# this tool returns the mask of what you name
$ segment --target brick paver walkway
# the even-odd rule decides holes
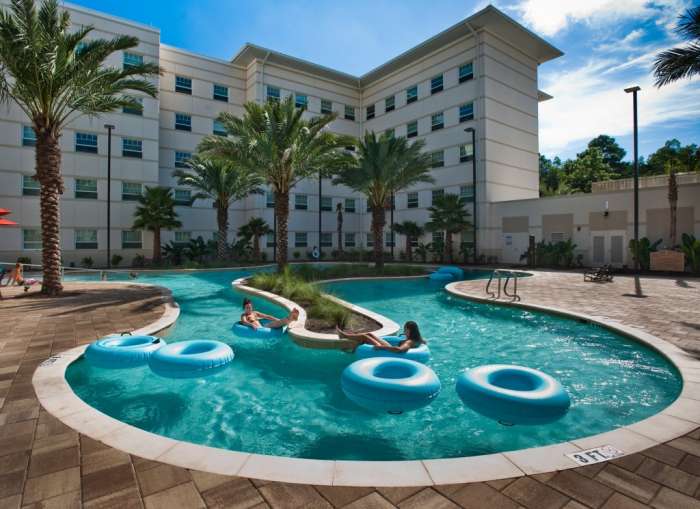
[[[663,445],[607,463],[558,472],[491,482],[423,488],[356,488],[295,485],[203,473],[146,460],[118,451],[72,431],[40,408],[31,386],[31,376],[37,364],[53,353],[84,343],[107,333],[137,328],[155,320],[163,309],[158,291],[126,286],[79,285],[81,294],[56,300],[33,298],[0,301],[0,321],[5,328],[0,340],[0,509],[21,507],[46,508],[125,508],[138,507],[171,509],[200,507],[233,508],[267,507],[292,508],[420,508],[579,509],[583,508],[632,509],[643,507],[679,509],[700,508],[700,430]],[[522,281],[520,289],[524,302],[553,305],[586,313],[608,316],[646,329],[693,352],[700,351],[700,280],[642,279],[640,284],[647,298],[626,297],[636,292],[634,279],[618,277],[612,284],[582,284],[580,274],[546,273],[540,277]],[[463,291],[483,295],[484,281],[462,283]]]

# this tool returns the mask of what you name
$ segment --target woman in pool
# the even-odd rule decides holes
[[[244,313],[242,314],[240,319],[241,323],[255,329],[263,326],[259,320],[269,320],[269,322],[264,325],[271,329],[278,329],[287,325],[298,318],[299,313],[299,309],[293,309],[287,317],[282,319],[256,311],[253,308],[252,302],[247,297],[243,301],[243,305]]]
[[[404,353],[413,348],[417,348],[426,342],[421,335],[417,323],[413,321],[407,321],[404,326],[404,334],[405,338],[400,342],[398,346],[393,346],[387,341],[371,333],[354,333],[345,331],[336,326],[336,331],[340,337],[357,342],[357,345],[350,351],[354,352],[357,347],[362,344],[374,345],[374,349],[383,350],[399,353]]]

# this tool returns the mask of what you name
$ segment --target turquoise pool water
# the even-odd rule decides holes
[[[333,351],[317,351],[300,348],[287,337],[267,341],[234,337],[230,327],[240,314],[241,297],[232,291],[230,281],[247,273],[239,271],[141,276],[138,280],[170,287],[183,311],[168,342],[190,339],[216,339],[232,344],[237,357],[227,370],[207,378],[192,380],[173,380],[158,377],[145,367],[122,371],[94,368],[81,359],[71,365],[65,375],[76,393],[87,403],[112,416],[140,428],[180,440],[245,452],[319,459],[401,460],[469,456],[549,444],[602,432],[646,418],[673,402],[682,387],[676,370],[660,354],[598,326],[539,313],[457,300],[426,279],[341,282],[325,285],[334,294],[402,322],[408,319],[417,320],[433,353],[431,365],[443,383],[442,392],[429,407],[398,416],[372,414],[352,404],[340,389],[340,373],[354,358],[350,355]],[[465,408],[454,391],[455,378],[464,367],[500,362],[521,364],[543,370],[559,379],[572,396],[572,408],[566,417],[551,425],[504,427]],[[258,308],[279,315],[282,309],[257,301]]]

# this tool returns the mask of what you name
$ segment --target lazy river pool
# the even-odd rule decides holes
[[[334,282],[323,285],[328,292],[400,322],[416,320],[433,353],[430,365],[442,382],[442,392],[428,407],[400,415],[374,414],[355,405],[341,392],[340,372],[355,358],[342,352],[310,350],[295,345],[287,336],[269,340],[235,337],[230,326],[239,317],[241,296],[231,289],[231,281],[250,272],[240,271],[142,275],[138,281],[170,287],[182,313],[167,341],[214,339],[231,344],[237,357],[226,370],[206,378],[178,380],[158,377],[147,367],[113,371],[94,367],[82,358],[70,365],[65,376],[77,395],[98,410],[141,429],[188,442],[244,452],[315,459],[404,460],[470,456],[551,444],[599,433],[644,419],[662,410],[678,396],[682,383],[676,370],[661,354],[597,325],[542,313],[465,301],[450,296],[441,287],[424,278],[416,279]],[[466,408],[453,389],[456,378],[463,368],[492,363],[513,363],[540,369],[556,377],[571,395],[572,405],[568,415],[553,424],[505,427]],[[260,310],[280,315],[282,310],[266,302],[253,299]],[[474,272],[468,278],[488,277],[488,273]]]

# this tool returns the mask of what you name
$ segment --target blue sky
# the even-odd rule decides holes
[[[679,14],[690,5],[691,0],[494,0],[493,4],[562,50],[565,56],[540,66],[539,86],[555,98],[540,105],[540,151],[550,156],[573,157],[594,136],[605,133],[615,136],[631,156],[631,97],[623,92],[623,87],[640,84],[640,153],[645,156],[674,136],[684,143],[700,143],[700,79],[688,80],[660,89],[654,88],[650,71],[655,53],[679,43],[672,30]],[[484,7],[489,2],[448,0],[365,0],[342,1],[316,0],[259,1],[250,0],[72,0],[78,4],[159,27],[162,42],[200,53],[226,59],[231,58],[245,42],[250,42],[353,74],[362,74]]]

